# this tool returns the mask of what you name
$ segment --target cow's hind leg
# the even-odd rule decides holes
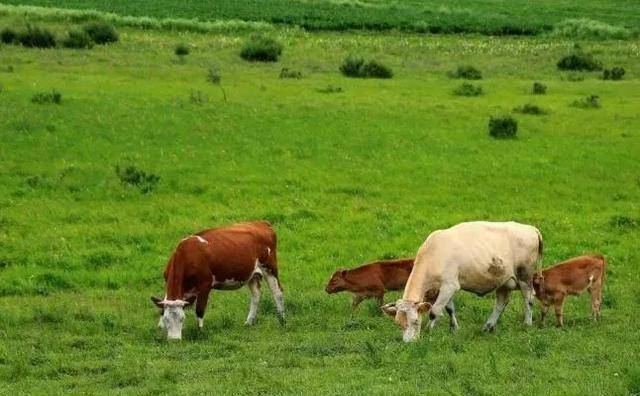
[[[534,303],[534,293],[533,289],[528,282],[518,281],[518,285],[522,293],[524,306],[524,323],[529,326],[533,325],[532,316],[533,309]]]
[[[437,320],[442,313],[443,309],[447,306],[452,299],[455,292],[459,290],[459,285],[455,284],[456,285],[444,285],[440,288],[437,299],[432,306],[429,311],[429,321],[428,328],[431,329],[435,326]]]
[[[503,287],[496,290],[496,300],[494,308],[492,313],[483,327],[483,331],[494,331],[497,323],[501,315],[508,303],[510,295],[511,290]]]
[[[450,327],[451,331],[455,331],[459,328],[458,324],[453,298],[451,298],[445,307],[446,310],[450,317]]]
[[[276,304],[276,308],[278,313],[278,317],[281,324],[285,324],[285,314],[284,299],[282,289],[279,281],[277,277],[265,271],[266,280],[273,295]]]
[[[246,320],[244,325],[252,325],[256,323],[259,307],[259,303],[261,295],[260,285],[261,279],[261,275],[256,274],[248,281],[247,285],[251,293],[249,312]]]

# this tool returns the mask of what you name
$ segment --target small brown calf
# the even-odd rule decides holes
[[[588,290],[590,294],[593,318],[597,321],[600,317],[600,306],[602,302],[602,288],[605,276],[606,260],[601,254],[576,257],[565,261],[534,274],[533,285],[536,296],[541,303],[541,324],[543,324],[550,305],[554,305],[558,327],[563,327],[563,305],[566,295],[578,295]]]

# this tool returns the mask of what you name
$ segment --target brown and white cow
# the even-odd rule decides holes
[[[525,324],[532,325],[531,309],[533,304],[533,293],[530,281],[542,252],[542,241],[540,233],[535,227],[514,222],[466,222],[447,229],[432,232],[420,248],[401,300],[381,307],[386,314],[395,318],[396,323],[403,329],[403,341],[415,341],[420,335],[421,314],[429,313],[429,329],[433,327],[445,307],[452,307],[454,293],[461,289],[482,295],[496,290],[496,302],[493,312],[482,329],[488,331],[494,330],[497,322],[507,303],[512,290],[521,289],[524,299]],[[422,301],[426,292],[430,290],[438,290],[438,297],[433,305]]]
[[[542,326],[550,306],[554,306],[558,328],[563,326],[563,305],[566,295],[579,295],[586,290],[590,292],[593,319],[597,321],[600,317],[600,307],[602,300],[602,288],[605,276],[606,261],[602,255],[596,254],[572,258],[556,265],[536,273],[533,278],[533,285],[536,296],[541,304],[541,324]]]
[[[276,250],[276,233],[267,221],[256,221],[209,229],[181,240],[169,260],[164,275],[166,283],[166,293],[163,300],[152,296],[152,300],[162,311],[158,326],[167,330],[168,339],[180,339],[185,315],[184,308],[195,302],[198,327],[202,328],[204,315],[211,289],[222,290],[235,290],[246,284],[252,293],[249,311],[245,324],[250,325],[255,323],[259,306],[261,278],[265,278],[274,297],[280,321],[284,323],[285,315],[282,289],[278,277]]]

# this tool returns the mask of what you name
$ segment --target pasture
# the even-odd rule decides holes
[[[623,66],[627,73],[622,81],[603,81],[598,73],[558,72],[555,62],[574,47],[574,40],[546,37],[527,38],[376,33],[310,33],[295,29],[277,29],[272,34],[285,45],[281,59],[274,63],[250,63],[237,56],[248,33],[195,34],[120,28],[120,42],[83,51],[59,48],[42,50],[2,45],[0,55],[0,394],[195,394],[433,394],[476,395],[503,394],[637,394],[640,390],[639,282],[640,188],[639,41],[584,41],[579,43],[607,66]],[[494,334],[479,331],[493,304],[493,296],[477,297],[461,291],[456,300],[461,329],[452,335],[444,318],[416,344],[402,344],[400,329],[369,300],[351,313],[348,294],[326,295],[323,288],[333,270],[380,258],[412,256],[430,231],[474,219],[515,220],[539,227],[545,240],[544,265],[587,252],[601,252],[609,259],[601,324],[591,323],[588,296],[567,300],[564,329],[523,327],[521,297],[515,293]],[[188,314],[183,342],[168,343],[156,326],[158,314],[148,297],[163,294],[162,270],[179,239],[210,226],[264,217],[278,231],[280,268],[288,316],[286,327],[279,327],[272,298],[265,286],[257,326],[243,327],[249,300],[248,290],[212,293],[203,331],[197,331],[193,311]],[[393,69],[394,77],[388,80],[345,78],[337,69],[349,53],[377,59]],[[452,94],[463,81],[446,75],[460,65],[472,65],[483,71],[482,96],[466,97]],[[512,114],[518,121],[518,138],[501,140],[489,138],[487,127],[491,115]],[[131,167],[159,177],[158,183],[122,183],[122,170]],[[59,91],[62,103],[32,103],[35,93]],[[517,114],[512,109],[532,102],[548,111],[544,115]],[[570,105],[590,95],[600,96],[601,108],[588,109]],[[191,51],[182,62],[174,54],[175,45],[188,42]],[[72,24],[39,22],[62,36]],[[279,79],[282,67],[302,72],[301,79]],[[23,26],[24,19],[4,15],[0,26]],[[534,80],[548,86],[546,95],[531,95]],[[206,80],[211,69],[220,73],[220,87]]]

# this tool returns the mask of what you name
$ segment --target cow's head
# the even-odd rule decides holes
[[[343,291],[347,289],[347,282],[345,278],[347,270],[338,270],[333,274],[328,283],[325,289],[325,291],[329,294],[335,293]]]
[[[399,300],[395,303],[390,303],[381,307],[382,311],[387,315],[394,318],[395,322],[403,329],[403,341],[408,342],[415,341],[419,338],[421,327],[422,316],[429,311],[431,304],[427,302],[414,302],[402,300]]]
[[[532,283],[535,293],[538,294],[544,289],[544,277],[542,273],[543,272],[535,272],[532,278]]]
[[[151,299],[157,307],[162,309],[162,315],[158,326],[167,330],[167,338],[170,340],[180,340],[182,336],[182,331],[185,315],[184,308],[190,305],[193,301],[180,300],[182,299],[172,300],[160,299],[156,297],[151,297]]]

